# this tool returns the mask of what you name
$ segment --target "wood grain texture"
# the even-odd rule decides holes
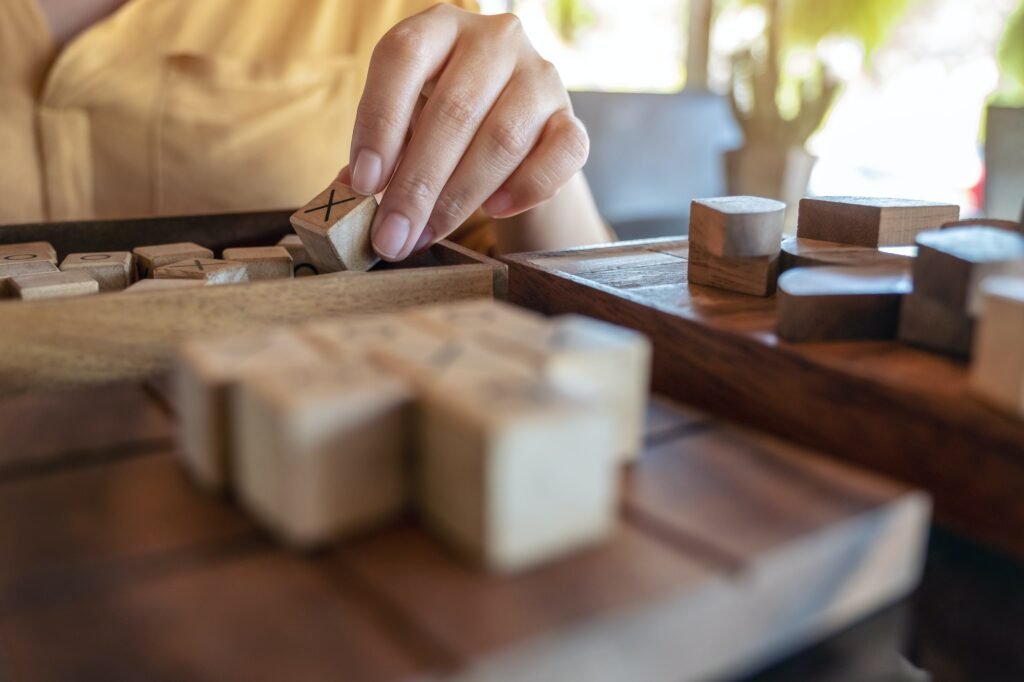
[[[914,200],[853,197],[821,197],[801,199],[797,232],[798,237],[869,247],[912,245],[917,234],[921,231],[938,228],[945,223],[959,219],[959,206]]]
[[[99,283],[89,273],[77,271],[69,272],[58,271],[33,274],[17,275],[10,278],[9,285],[13,297],[26,301],[80,297],[99,293],[100,289]]]
[[[193,242],[174,242],[135,247],[132,252],[136,258],[140,277],[144,278],[151,277],[158,268],[185,260],[202,259],[212,259],[214,254],[210,249]]]
[[[17,276],[57,272],[58,270],[54,264],[48,260],[33,260],[23,263],[18,263],[0,264],[0,298],[11,296],[13,293],[11,290],[11,279]]]
[[[225,249],[223,253],[224,260],[246,263],[249,281],[268,279],[292,278],[293,274],[293,259],[286,247],[278,246],[270,247],[245,247]]]
[[[768,296],[775,293],[779,268],[779,256],[777,250],[773,255],[744,258],[733,258],[717,256],[694,244],[690,244],[688,260],[689,264],[688,274],[689,282],[754,296]]]
[[[660,401],[651,437],[659,443],[632,466],[625,482],[623,519],[608,543],[512,578],[476,572],[455,559],[415,526],[401,524],[312,557],[275,550],[231,505],[196,492],[164,452],[0,481],[0,648],[5,670],[20,680],[77,679],[388,679],[507,680],[567,679],[652,681],[732,676],[749,671],[833,632],[906,593],[918,576],[927,506],[920,495],[739,429]],[[92,420],[90,388],[77,396],[84,412],[68,420]],[[67,446],[77,443],[74,428],[67,431]]]
[[[665,261],[665,252],[685,253],[685,240],[652,240],[602,248],[510,256],[510,301],[551,314],[578,312],[648,333],[654,344],[654,389],[707,410],[786,436],[841,458],[921,486],[934,495],[939,519],[977,538],[1024,555],[1024,504],[1018,492],[1024,485],[1024,421],[1003,414],[970,395],[964,364],[889,341],[788,345],[773,333],[777,321],[776,302],[686,284],[686,260]]]
[[[691,243],[699,246],[715,256],[730,258],[773,256],[778,253],[785,222],[786,206],[783,202],[757,197],[741,196],[694,200],[691,205],[689,236]]]
[[[135,274],[135,266],[134,255],[129,252],[106,252],[104,253],[80,253],[70,254],[63,259],[60,266],[61,271],[82,271],[92,276],[99,284],[100,291],[114,291],[126,289],[133,281]]]
[[[320,272],[353,271],[367,271],[381,260],[372,246],[370,231],[377,208],[376,197],[358,195],[349,187],[336,181],[290,217],[290,222]]]
[[[144,376],[167,368],[175,344],[183,338],[254,331],[276,325],[357,312],[377,312],[421,304],[491,296],[494,274],[489,266],[474,265],[435,269],[412,269],[368,275],[361,273],[339,273],[281,283],[275,281],[141,294],[133,296],[101,295],[69,303],[55,302],[30,307],[16,302],[0,304],[0,315],[6,321],[0,331],[0,392],[46,386],[69,385]]]

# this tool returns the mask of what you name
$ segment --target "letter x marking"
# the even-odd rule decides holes
[[[306,214],[326,209],[324,220],[325,223],[330,220],[331,213],[333,206],[355,200],[356,197],[352,197],[336,201],[334,200],[335,196],[335,190],[331,189],[327,204],[320,206],[308,209],[303,212]]]

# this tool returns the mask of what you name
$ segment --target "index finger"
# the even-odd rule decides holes
[[[358,107],[350,154],[352,188],[362,194],[374,194],[383,190],[394,171],[420,95],[425,85],[439,73],[454,48],[458,35],[458,17],[456,11],[445,6],[438,6],[401,22],[388,32],[376,46],[369,67],[366,84]]]

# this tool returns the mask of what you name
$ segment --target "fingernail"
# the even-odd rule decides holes
[[[373,234],[373,244],[376,251],[385,258],[396,258],[402,251],[409,238],[411,230],[411,223],[406,217],[396,212],[391,212],[383,219]]]
[[[369,150],[363,150],[358,153],[354,166],[351,171],[351,188],[362,195],[374,194],[379,188],[382,171],[382,159],[377,153]]]
[[[486,213],[493,217],[498,217],[512,208],[513,198],[509,192],[503,190],[499,190],[484,204],[483,208]]]
[[[433,228],[429,225],[427,225],[421,234],[413,250],[414,254],[426,248],[434,241],[435,235]]]

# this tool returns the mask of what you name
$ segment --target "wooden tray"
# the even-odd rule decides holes
[[[775,337],[776,301],[687,284],[687,240],[668,239],[635,242],[555,253],[523,254],[509,257],[510,301],[552,314],[576,312],[628,326],[648,334],[654,342],[654,389],[701,408],[775,433],[928,489],[934,495],[937,517],[965,533],[1024,555],[1024,422],[982,404],[968,393],[965,364],[890,341],[791,345]]]
[[[370,273],[349,273],[193,289],[124,295],[113,293],[74,299],[33,302],[0,299],[0,394],[32,388],[102,382],[147,375],[164,370],[176,344],[186,336],[240,332],[290,322],[354,312],[373,312],[426,303],[503,295],[507,280],[506,266],[449,242],[440,242],[428,252],[397,267],[389,266]],[[51,242],[62,255],[73,252],[128,250],[143,244],[195,241],[218,252],[230,246],[272,244],[291,231],[288,211],[268,213],[30,225],[0,226],[0,244],[43,240]]]
[[[289,553],[272,544],[233,504],[200,494],[173,459],[173,417],[146,387],[128,384],[0,398],[0,670],[12,679],[369,680],[411,679],[506,680],[676,680],[725,676],[750,671],[837,631],[907,594],[918,581],[930,505],[920,493],[663,401],[653,405],[647,425],[647,450],[624,477],[621,525],[607,544],[515,577],[483,575],[451,557],[410,519],[312,557]],[[40,429],[57,420],[61,429]]]

